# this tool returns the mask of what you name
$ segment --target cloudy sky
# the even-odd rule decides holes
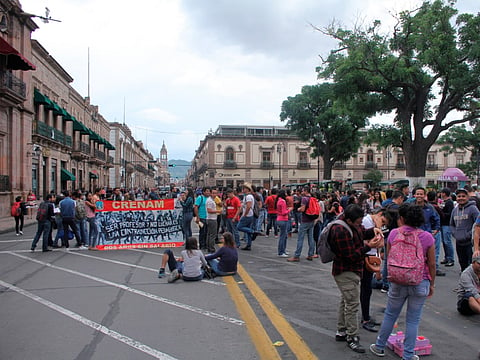
[[[311,24],[321,28],[335,20],[350,28],[355,24],[369,24],[376,19],[380,19],[386,32],[392,23],[391,13],[413,8],[421,2],[413,0],[239,0],[96,0],[20,0],[24,11],[32,14],[45,15],[45,7],[50,8],[50,16],[61,21],[45,24],[39,19],[34,19],[40,28],[32,34],[74,79],[72,86],[83,96],[88,96],[88,48],[90,52],[90,95],[92,103],[98,105],[102,115],[109,121],[126,122],[137,140],[141,140],[149,151],[157,158],[163,141],[167,146],[169,159],[191,160],[200,142],[210,130],[215,130],[220,124],[261,125],[282,125],[279,119],[281,104],[289,96],[293,96],[300,92],[302,86],[317,83],[315,69],[320,63],[319,55],[327,55],[335,46],[335,42],[312,29]],[[464,12],[480,12],[479,0],[457,0],[457,8]]]

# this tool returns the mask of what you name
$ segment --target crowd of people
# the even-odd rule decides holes
[[[437,192],[417,186],[410,194],[408,186],[383,192],[379,190],[319,191],[309,186],[296,189],[280,188],[269,191],[246,182],[238,189],[207,187],[194,191],[173,189],[168,195],[176,200],[176,208],[180,209],[185,248],[178,259],[170,248],[164,252],[158,277],[164,277],[167,264],[169,269],[168,281],[173,282],[181,278],[186,281],[202,280],[208,270],[220,276],[234,275],[237,270],[238,255],[237,250],[250,251],[257,236],[269,237],[273,235],[277,240],[276,253],[290,263],[299,263],[302,259],[303,245],[306,237],[308,246],[304,259],[310,261],[319,257],[318,245],[322,232],[331,221],[338,220],[329,228],[328,243],[335,255],[332,266],[332,274],[340,292],[336,340],[345,342],[354,352],[365,352],[358,335],[359,325],[356,314],[361,310],[361,326],[366,330],[379,333],[376,343],[370,346],[371,353],[384,357],[386,342],[403,307],[407,301],[406,327],[403,360],[417,359],[414,348],[423,305],[426,299],[434,293],[435,278],[447,275],[441,268],[454,266],[457,259],[461,272],[458,288],[457,311],[464,315],[480,314],[480,200],[475,189],[469,185],[454,191],[444,188]],[[158,199],[158,195],[153,191],[133,191],[125,192],[116,187],[109,195],[99,188],[93,193],[72,192],[66,191],[60,196],[50,194],[37,208],[38,229],[31,246],[33,252],[43,233],[42,251],[50,251],[49,247],[68,247],[70,238],[76,237],[76,246],[82,249],[94,249],[96,236],[95,205],[99,199],[124,200]],[[400,239],[412,238],[422,250],[422,264],[416,267],[421,276],[415,284],[402,283],[393,278],[393,263],[397,256],[389,251]],[[381,323],[370,317],[370,299],[374,287],[388,294],[387,309]],[[17,236],[23,234],[23,218],[27,213],[27,202],[19,196],[12,207]],[[287,242],[292,233],[298,233],[295,252],[289,257]],[[198,225],[199,231],[198,239],[192,236],[192,221]],[[370,258],[381,259],[382,266],[377,266]],[[52,228],[57,228],[56,237],[52,238]]]

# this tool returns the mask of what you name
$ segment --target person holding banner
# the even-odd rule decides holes
[[[202,270],[202,266],[209,266],[202,251],[198,250],[197,239],[194,237],[189,237],[185,243],[185,250],[182,250],[180,258],[176,259],[172,250],[167,248],[163,254],[161,266],[157,277],[161,278],[165,276],[165,267],[167,263],[170,271],[167,282],[172,283],[181,278],[185,281],[198,281],[203,279],[204,275],[204,271]]]

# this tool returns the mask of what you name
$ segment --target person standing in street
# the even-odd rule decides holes
[[[83,249],[88,249],[82,243],[81,237],[75,221],[75,209],[76,203],[71,197],[71,192],[67,190],[64,192],[65,198],[59,203],[60,213],[62,217],[62,222],[64,231],[62,242],[62,246],[65,246],[65,248],[69,248],[68,231],[70,227],[75,236],[77,242],[76,247]]]
[[[199,194],[195,200],[194,207],[194,211],[195,221],[199,228],[199,245],[201,250],[207,250],[207,216],[206,203],[207,199],[210,195],[210,187],[204,187],[201,194]]]
[[[474,202],[469,200],[469,196],[467,190],[463,189],[457,189],[456,193],[457,203],[457,207],[454,208],[450,219],[450,228],[452,236],[455,239],[457,256],[462,272],[470,265],[473,253],[472,248],[472,232],[474,223],[476,232],[478,227],[476,224],[477,218],[480,214]]]
[[[442,241],[444,252],[445,258],[440,263],[448,267],[454,266],[454,249],[453,247],[451,233],[449,224],[450,224],[451,213],[452,213],[455,206],[451,197],[451,192],[449,188],[445,188],[441,190],[441,196],[442,202],[441,206],[444,216],[441,220],[441,229]]]
[[[23,235],[24,217],[27,213],[26,203],[23,200],[21,196],[17,196],[13,205],[12,206],[12,216],[14,217],[15,223],[16,236]]]
[[[217,206],[214,199],[217,195],[217,189],[212,189],[206,201],[207,219],[206,228],[207,226],[207,237],[206,248],[209,253],[215,253],[215,244],[217,237],[218,232],[217,231],[218,227],[217,226],[217,220],[219,211],[217,210]]]
[[[309,187],[305,186],[302,191],[301,206],[297,209],[301,214],[301,222],[299,228],[298,234],[297,245],[295,252],[293,256],[287,259],[288,262],[299,262],[303,247],[304,238],[306,234],[308,238],[308,244],[309,248],[306,260],[312,261],[315,253],[315,242],[313,236],[313,232],[315,223],[314,219],[308,217],[305,212],[308,207],[311,196]]]
[[[270,231],[272,228],[274,232],[274,236],[276,237],[278,236],[277,217],[277,210],[275,206],[276,202],[277,194],[277,189],[273,188],[270,195],[266,198],[265,203],[266,208],[267,212],[267,218],[266,237],[268,237],[270,233]]]
[[[418,329],[424,304],[427,298],[432,296],[434,292],[434,288],[436,272],[435,257],[435,239],[428,231],[420,231],[424,219],[422,215],[424,211],[421,206],[411,203],[401,204],[399,210],[399,214],[401,221],[404,225],[391,231],[387,243],[387,251],[391,253],[394,242],[399,234],[413,234],[421,247],[423,251],[423,255],[420,272],[421,277],[419,283],[415,285],[407,285],[396,283],[393,279],[389,287],[387,304],[383,321],[375,344],[370,344],[370,351],[374,354],[381,357],[385,356],[385,349],[387,341],[401,312],[405,302],[407,302],[405,338],[404,343],[403,360],[419,360],[419,358],[414,352]]]
[[[227,231],[233,234],[234,239],[236,248],[240,248],[240,239],[239,232],[237,228],[237,223],[238,223],[241,210],[241,201],[236,195],[233,189],[228,188],[226,192],[227,193],[227,197],[225,201],[226,215],[226,225]]]
[[[254,228],[255,224],[255,219],[253,210],[254,204],[255,199],[253,195],[253,188],[251,184],[247,182],[243,184],[242,189],[244,195],[242,202],[242,214],[238,223],[237,227],[238,231],[244,232],[246,239],[246,245],[240,250],[251,250],[252,241],[255,240],[255,232]]]
[[[37,213],[37,220],[38,224],[37,231],[34,237],[33,241],[31,245],[31,251],[33,252],[35,249],[40,237],[43,233],[42,247],[42,251],[45,252],[52,251],[48,247],[49,236],[52,224],[52,220],[54,215],[54,208],[53,203],[55,200],[55,194],[48,194],[46,200],[40,204]]]
[[[383,236],[380,229],[374,228],[367,230],[362,226],[362,222],[364,215],[363,209],[358,204],[352,204],[347,206],[343,214],[339,215],[339,220],[343,220],[350,229],[345,228],[343,224],[335,224],[331,227],[329,239],[330,245],[335,256],[332,267],[332,274],[339,290],[341,294],[338,312],[337,329],[335,341],[346,341],[349,348],[358,353],[365,353],[365,348],[360,344],[360,340],[358,334],[359,326],[357,317],[360,303],[360,281],[363,275],[364,259],[367,253],[374,248],[379,248],[383,246]]]
[[[278,246],[277,253],[279,257],[288,257],[286,248],[288,236],[289,216],[291,209],[287,207],[286,198],[286,190],[281,189],[275,199],[275,206],[277,217],[276,222],[280,231],[280,235],[278,241]]]

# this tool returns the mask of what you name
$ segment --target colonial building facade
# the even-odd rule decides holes
[[[25,198],[29,191],[33,191],[39,200],[52,191],[57,194],[66,189],[93,190],[97,187],[119,186],[127,188],[155,186],[156,172],[160,164],[144,147],[142,143],[133,138],[127,126],[116,123],[109,123],[101,114],[98,107],[90,103],[90,99],[79,94],[71,85],[73,79],[39,42],[31,39],[31,33],[39,27],[31,20],[31,15],[23,12],[20,3],[15,0],[0,0],[0,217],[9,216],[10,206],[16,196],[21,195]]]
[[[323,181],[323,162],[321,158],[311,158],[312,149],[306,144],[284,127],[260,126],[237,126],[221,125],[215,132],[207,135],[196,151],[188,177],[190,185],[197,186],[237,187],[246,181],[269,189],[274,186]],[[346,185],[348,181],[361,181],[370,170],[378,170],[382,172],[384,181],[406,178],[405,156],[399,148],[378,149],[375,145],[370,146],[362,145],[354,156],[345,162],[339,162],[334,165],[331,180],[337,181],[340,185]],[[458,151],[450,154],[441,150],[439,145],[435,145],[429,150],[426,177],[427,185],[435,185],[446,168],[455,167],[469,160],[470,152]]]

